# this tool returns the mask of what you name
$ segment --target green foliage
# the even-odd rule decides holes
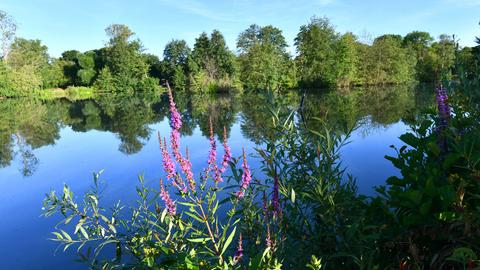
[[[206,33],[203,33],[197,38],[192,52],[187,60],[190,89],[197,91],[214,91],[231,88],[235,87],[236,68],[235,57],[233,53],[227,47],[223,36],[218,30],[214,30],[209,38]]]
[[[245,88],[250,89],[277,89],[286,88],[285,82],[292,86],[289,80],[285,80],[285,75],[292,73],[287,71],[291,68],[289,56],[286,50],[287,45],[285,39],[282,34],[281,30],[272,26],[261,27],[257,25],[252,25],[238,36],[237,47],[240,52],[239,60],[240,68],[240,79]]]
[[[144,82],[148,77],[148,73],[149,67],[144,56],[142,54],[142,47],[139,40],[131,40],[134,34],[126,25],[112,24],[104,30],[109,38],[106,49],[105,62],[105,66],[109,69],[113,79],[113,89],[116,91],[132,92],[136,90],[143,90],[145,82]],[[87,61],[83,61],[84,68],[86,69],[85,74],[79,74],[79,77],[86,80],[91,78],[95,75],[89,71],[92,64],[91,55]],[[150,82],[146,82],[146,84],[151,84]],[[82,64],[80,60],[78,64]]]
[[[69,82],[69,78],[65,74],[65,68],[69,67],[71,63],[65,60],[53,59],[51,64],[49,64],[46,68],[42,70],[42,78],[43,82],[42,87],[45,88],[53,88],[64,87],[68,86]]]
[[[95,54],[92,50],[83,54],[78,54],[76,60],[78,65],[78,69],[76,74],[80,85],[91,85],[94,77],[95,77],[96,73],[95,68]]]
[[[25,66],[31,66],[38,74],[44,68],[48,65],[49,57],[47,51],[47,47],[41,44],[41,40],[29,40],[22,38],[16,38],[11,47],[8,59],[8,64],[14,69],[19,69]]]
[[[116,89],[114,85],[114,78],[111,73],[108,67],[104,67],[99,73],[98,77],[95,82],[93,86],[94,88],[99,90],[101,91],[112,92],[116,91]]]
[[[375,40],[372,46],[364,47],[362,58],[363,60],[360,68],[359,81],[365,85],[392,84],[396,84],[408,82],[414,80],[416,60],[415,56],[407,49],[401,47],[401,43],[398,37],[385,35],[376,39]]]
[[[0,60],[0,97],[14,97],[20,94],[16,90],[14,84],[13,86],[12,77],[12,73],[10,69],[3,60]]]
[[[336,49],[339,44],[339,35],[331,25],[327,18],[319,18],[313,17],[308,25],[301,26],[300,30],[295,39],[295,45],[297,49],[298,55],[296,60],[298,63],[301,76],[301,84],[308,87],[319,87],[332,86],[336,84],[337,74],[339,75],[343,72],[337,72],[335,66],[338,59],[336,58],[339,53],[349,61],[350,51],[350,47],[348,43],[348,38],[341,44],[342,48],[338,52]]]
[[[187,44],[185,40],[171,40],[166,46],[163,54],[164,58],[162,64],[162,68],[164,76],[167,80],[173,84],[174,88],[179,89],[186,89],[187,85],[187,72],[188,66],[187,62],[191,51]]]

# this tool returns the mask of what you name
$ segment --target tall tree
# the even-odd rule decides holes
[[[2,54],[1,57],[3,59],[7,59],[11,43],[12,43],[15,37],[15,35],[17,27],[14,19],[4,11],[0,10],[0,30],[1,40],[0,38]]]
[[[298,53],[297,60],[299,66],[300,78],[302,84],[309,87],[317,87],[332,86],[336,84],[338,72],[336,71],[337,53],[336,49],[339,42],[339,35],[331,24],[327,18],[323,18],[313,17],[308,25],[301,26],[300,30],[295,39],[295,45]]]
[[[44,68],[48,65],[49,58],[48,53],[48,48],[44,45],[42,45],[40,40],[29,40],[22,38],[16,38],[14,42],[12,43],[9,56],[8,62],[11,67],[16,69],[20,68],[24,66],[32,66],[37,72]]]
[[[261,27],[257,25],[252,25],[240,34],[237,40],[237,47],[240,54],[239,59],[241,67],[241,79],[246,88],[253,89],[261,88],[264,89],[276,89],[286,87],[282,83],[285,79],[283,78],[289,67],[289,56],[286,50],[287,45],[281,30],[272,26]]]
[[[197,88],[205,87],[205,84],[212,83],[216,83],[221,80],[231,83],[235,73],[235,56],[227,47],[224,37],[218,30],[214,30],[209,37],[204,31],[196,40],[191,54],[188,60],[188,64],[190,83],[193,88],[197,85],[201,85]]]
[[[336,49],[336,53],[337,53],[335,69],[336,73],[336,85],[339,86],[347,87],[354,83],[356,79],[357,74],[357,70],[359,59],[359,55],[357,49],[357,45],[358,43],[357,38],[353,33],[348,32],[341,36],[337,44]]]
[[[409,33],[403,38],[402,42],[402,46],[411,50],[415,53],[417,59],[416,70],[416,76],[417,80],[422,81],[431,81],[432,79],[431,68],[428,67],[428,63],[426,58],[428,57],[430,47],[434,39],[428,32],[414,31]]]
[[[117,90],[121,91],[125,90],[130,91],[136,90],[142,87],[143,82],[147,79],[149,66],[142,54],[142,47],[140,41],[137,39],[132,40],[134,34],[128,26],[119,24],[112,24],[104,30],[109,38],[109,40],[107,44],[105,64],[109,69],[114,79]]]
[[[164,58],[162,62],[164,76],[175,88],[180,89],[185,89],[187,84],[187,60],[191,52],[185,40],[171,40],[166,46],[163,54]]]
[[[375,39],[373,45],[366,48],[365,54],[362,59],[364,67],[361,68],[362,71],[361,78],[364,84],[376,85],[379,84],[395,84],[407,82],[414,79],[416,60],[414,55],[410,53],[408,49],[402,48],[397,37],[388,35]]]

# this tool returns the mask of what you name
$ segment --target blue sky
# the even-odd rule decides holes
[[[76,49],[82,51],[102,47],[106,40],[104,30],[109,24],[116,23],[127,24],[137,35],[148,52],[161,55],[165,44],[172,39],[184,39],[192,46],[196,37],[203,31],[209,32],[214,29],[218,29],[223,33],[230,48],[234,51],[237,35],[251,24],[266,25],[270,24],[282,29],[289,44],[293,46],[293,40],[300,26],[307,23],[312,15],[328,17],[339,32],[351,31],[366,40],[385,33],[405,34],[413,30],[429,31],[435,37],[443,33],[457,35],[464,46],[474,46],[474,37],[480,35],[480,0],[360,0],[283,0],[262,1],[258,0],[210,0],[206,1],[194,0],[86,0],[69,1],[63,0],[0,0],[0,8],[14,17],[19,25],[17,35],[26,38],[38,38],[49,47],[50,55],[59,56],[63,50]],[[290,47],[291,53],[296,50]]]

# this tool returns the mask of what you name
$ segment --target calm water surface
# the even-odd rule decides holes
[[[60,250],[55,253],[56,243],[47,240],[59,218],[41,218],[42,201],[46,192],[52,189],[60,190],[65,182],[70,185],[77,198],[92,184],[92,173],[104,169],[102,177],[106,185],[104,206],[120,200],[126,203],[135,199],[138,175],[143,174],[148,185],[157,186],[159,177],[162,176],[161,157],[157,140],[157,132],[167,136],[169,132],[167,98],[157,94],[142,94],[134,96],[105,95],[93,100],[72,102],[67,100],[41,101],[16,99],[0,101],[0,269],[67,269],[86,269],[84,264],[71,264],[76,258],[73,248],[65,254]],[[390,145],[401,145],[398,137],[407,130],[409,124],[421,110],[433,103],[432,89],[402,86],[378,89],[342,91],[319,94],[306,92],[305,105],[305,116],[308,120],[313,116],[322,118],[339,130],[346,126],[357,126],[350,138],[351,143],[342,148],[343,165],[357,180],[360,193],[374,194],[373,187],[384,183],[386,177],[399,174],[388,161],[383,158],[386,154],[394,155]],[[227,128],[234,156],[240,156],[243,146],[250,155],[255,155],[254,147],[261,147],[261,140],[269,134],[268,125],[270,117],[258,95],[242,95],[225,94],[213,96],[190,97],[179,94],[175,99],[185,121],[182,131],[182,148],[188,145],[194,169],[199,172],[206,163],[208,148],[208,120],[211,115],[217,137],[221,138],[223,126]],[[293,108],[298,107],[301,97],[295,92],[283,94],[281,102]],[[258,168],[258,161],[253,156],[250,161],[251,168]]]

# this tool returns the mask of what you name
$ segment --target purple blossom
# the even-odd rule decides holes
[[[170,87],[167,82],[167,86],[168,92],[170,105],[171,119],[171,124],[172,130],[170,136],[170,141],[173,154],[188,182],[191,190],[195,190],[195,182],[193,176],[192,168],[191,163],[188,157],[188,148],[185,159],[180,152],[180,129],[182,125],[181,115],[178,112],[173,97],[172,91]],[[187,188],[181,178],[178,175],[175,183],[176,183],[183,193],[187,193]]]
[[[243,251],[242,240],[243,242],[242,234],[240,234],[237,248],[236,252],[233,258],[234,264],[237,264],[243,256]]]
[[[176,108],[176,105],[174,101],[172,91],[168,83],[167,82],[167,87],[168,91],[170,108],[171,116],[171,127],[176,130],[178,130],[181,128],[182,124],[181,116],[179,113]]]
[[[174,179],[176,174],[175,169],[175,165],[171,158],[167,148],[166,140],[164,138],[163,142],[163,144],[161,139],[160,134],[158,134],[159,138],[160,146],[162,154],[162,159],[163,167],[164,169],[167,174],[167,179],[172,180],[170,179]]]
[[[230,162],[232,156],[231,154],[231,150],[227,143],[227,134],[226,129],[224,126],[223,142],[224,154],[222,160],[222,166],[220,170],[220,172],[223,174],[225,172],[229,162]]]
[[[443,134],[442,136],[442,131],[448,124],[449,119],[451,115],[451,112],[450,107],[448,103],[448,96],[446,92],[446,90],[441,84],[436,90],[436,98],[438,109],[439,117],[439,121],[437,131],[441,134],[438,138],[438,142],[437,142],[440,148],[443,153],[447,151],[447,143],[446,138]]]
[[[223,181],[220,170],[219,169],[216,162],[217,155],[216,148],[216,143],[213,131],[213,127],[211,119],[210,120],[210,148],[209,157],[207,163],[207,167],[205,171],[205,177],[208,178],[209,174],[212,170],[214,173],[214,180],[216,184]]]
[[[241,199],[242,198],[244,197],[246,189],[247,189],[252,179],[250,170],[249,166],[247,162],[245,151],[243,149],[243,160],[242,169],[243,167],[242,181],[240,186],[240,190],[236,193],[237,198]]]
[[[448,122],[449,117],[450,119],[451,112],[450,107],[448,103],[448,96],[446,92],[446,90],[441,84],[436,90],[436,98],[438,110],[441,121],[440,125],[445,126]]]
[[[273,242],[271,238],[270,229],[269,225],[267,223],[267,231],[266,242],[266,246],[270,248],[273,248]]]
[[[186,150],[186,158],[182,158],[180,165],[189,183],[190,188],[191,190],[195,190],[196,183],[195,182],[194,177],[193,179],[192,165],[190,161],[188,150],[188,147]]]
[[[176,207],[174,202],[172,201],[168,192],[165,188],[161,179],[160,181],[160,196],[161,198],[164,202],[168,212],[170,216],[174,216],[176,213]]]
[[[178,130],[174,129],[172,129],[170,136],[170,141],[173,154],[177,161],[181,160],[182,158],[182,156],[179,149],[180,147],[180,134]]]

